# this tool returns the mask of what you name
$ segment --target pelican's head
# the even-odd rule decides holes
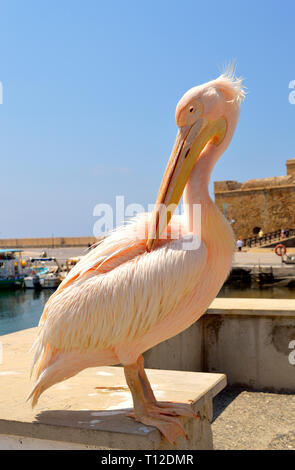
[[[206,158],[208,146],[213,144],[216,148],[220,147],[223,152],[230,140],[238,119],[240,103],[244,97],[245,93],[240,79],[236,79],[231,72],[223,74],[215,80],[193,88],[186,92],[177,105],[176,110],[176,123],[178,127],[178,133],[160,188],[150,224],[147,245],[147,251],[153,249],[170,220],[180,200],[185,187],[194,166],[200,158]]]

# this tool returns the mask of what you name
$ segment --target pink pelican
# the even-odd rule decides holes
[[[245,94],[240,80],[230,71],[207,83],[193,88],[186,92],[177,105],[176,111],[177,137],[160,188],[153,213],[137,216],[132,222],[117,229],[80,260],[49,299],[40,320],[37,337],[34,344],[35,352],[33,364],[36,368],[36,382],[29,396],[34,406],[43,392],[51,386],[69,378],[85,368],[123,364],[126,380],[133,397],[134,412],[129,414],[139,422],[156,427],[172,444],[180,434],[186,434],[177,416],[195,416],[191,406],[157,401],[144,370],[142,353],[186,329],[204,313],[221,288],[229,272],[235,247],[234,236],[230,225],[211,200],[208,190],[209,179],[214,166],[231,141],[239,116],[241,102]],[[201,237],[195,225],[193,217],[195,204],[201,208]],[[173,212],[183,193],[185,210],[182,216],[173,216]],[[185,249],[187,238],[197,241],[195,249]],[[178,240],[168,235],[180,230]]]

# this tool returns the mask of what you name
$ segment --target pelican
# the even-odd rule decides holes
[[[54,384],[69,378],[86,368],[122,364],[128,386],[132,395],[134,410],[128,414],[138,421],[158,428],[164,437],[172,443],[185,432],[178,416],[196,416],[190,405],[157,401],[145,372],[142,353],[186,329],[201,317],[220,290],[229,272],[235,247],[234,236],[230,225],[211,200],[208,189],[209,179],[214,166],[231,141],[239,116],[241,102],[245,95],[241,79],[236,78],[231,70],[223,73],[216,79],[190,89],[178,102],[175,115],[178,132],[167,167],[162,180],[153,213],[139,215],[131,222],[115,230],[78,262],[47,302],[40,320],[36,339],[33,346],[35,352],[32,368],[36,370],[36,382],[28,398],[34,406],[43,392]],[[201,222],[201,236],[194,222],[194,205],[200,206]],[[183,194],[185,211],[183,215],[172,215]],[[195,249],[186,249],[188,238],[196,241]],[[170,235],[174,232],[179,233],[178,239]]]

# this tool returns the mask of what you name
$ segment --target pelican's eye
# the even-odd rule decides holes
[[[189,108],[189,112],[192,113],[194,111],[194,107],[192,106]]]

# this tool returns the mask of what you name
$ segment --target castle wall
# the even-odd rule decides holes
[[[295,176],[295,159],[291,159],[286,161],[286,165],[287,175],[290,175]]]
[[[265,234],[274,231],[284,228],[295,228],[295,184],[290,185],[260,188],[229,190],[220,190],[227,186],[219,184],[227,182],[219,182],[215,187],[215,203],[229,221],[235,220],[232,226],[237,237],[247,238],[253,236],[253,227],[261,227]]]

